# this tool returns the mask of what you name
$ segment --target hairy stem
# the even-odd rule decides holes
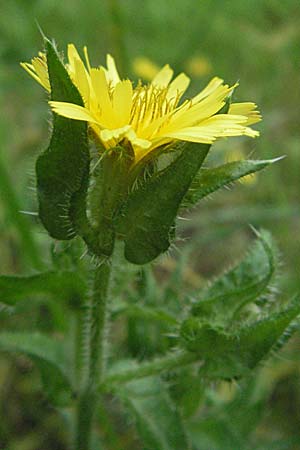
[[[86,341],[84,351],[82,380],[78,403],[77,420],[75,443],[75,450],[90,450],[91,435],[93,419],[98,398],[97,389],[98,384],[103,380],[105,368],[106,332],[107,312],[107,303],[110,275],[110,267],[111,263],[109,259],[105,258],[98,263],[95,269],[92,294],[90,304],[86,310],[85,325],[85,337]]]

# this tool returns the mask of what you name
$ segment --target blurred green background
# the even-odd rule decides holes
[[[41,267],[49,258],[50,241],[34,216],[19,214],[18,210],[35,212],[37,208],[34,193],[34,160],[47,143],[50,116],[44,91],[19,67],[19,61],[29,61],[41,49],[42,41],[37,22],[48,36],[55,39],[62,52],[71,41],[80,49],[87,44],[93,66],[105,62],[105,53],[110,52],[115,56],[122,75],[137,79],[142,66],[139,58],[144,57],[159,67],[168,62],[177,72],[184,71],[193,79],[188,94],[192,95],[201,89],[211,77],[218,75],[230,83],[241,82],[234,96],[235,101],[255,101],[262,112],[263,121],[255,127],[262,133],[259,139],[231,139],[217,144],[207,164],[215,164],[242,156],[263,159],[286,155],[285,159],[250,180],[218,193],[191,213],[188,221],[179,221],[181,240],[169,258],[162,260],[156,271],[159,280],[165,281],[175,269],[179,253],[189,245],[189,255],[186,271],[186,284],[196,288],[237,260],[253,237],[249,224],[270,229],[277,241],[282,255],[281,295],[287,298],[300,289],[300,219],[299,132],[300,4],[298,0],[180,0],[109,0],[63,1],[53,0],[13,0],[1,3],[0,26],[0,94],[1,110],[0,133],[0,251],[1,273],[29,273]],[[58,418],[41,393],[38,377],[29,363],[24,359],[10,360],[0,357],[0,448],[9,450],[64,449],[63,438],[64,430],[57,431]],[[290,342],[281,359],[277,359],[259,376],[265,393],[265,415],[260,426],[254,431],[253,448],[300,449],[300,356],[299,336]],[[14,328],[22,328],[29,320],[37,326],[38,317],[31,317],[28,311],[13,319],[7,311],[0,318],[2,327],[8,323]],[[124,443],[108,447],[121,450],[129,447]],[[277,447],[275,441],[286,442]]]

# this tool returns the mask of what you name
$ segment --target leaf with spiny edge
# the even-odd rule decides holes
[[[37,186],[39,205],[39,215],[41,220],[51,237],[62,240],[68,240],[72,238],[79,232],[78,228],[88,232],[86,213],[86,194],[88,183],[90,158],[89,153],[86,122],[65,118],[53,113],[53,130],[49,146],[39,157],[36,164]],[[77,89],[71,80],[56,50],[50,41],[45,41],[49,77],[51,88],[51,100],[68,102],[83,106],[83,101]]]
[[[254,243],[246,256],[237,266],[230,270],[220,277],[213,283],[201,292],[197,299],[192,307],[191,314],[196,316],[209,318],[217,323],[222,324],[232,323],[237,313],[246,305],[258,299],[260,295],[266,292],[273,277],[278,263],[277,249],[270,234],[266,231],[256,232],[258,238]]]
[[[223,187],[229,185],[233,182],[247,175],[249,175],[261,170],[278,161],[282,158],[271,159],[273,160],[245,160],[230,162],[220,166],[209,169],[200,169],[193,181],[182,202],[182,207],[185,208],[196,205],[201,199]]]
[[[182,150],[178,157],[167,167],[148,179],[131,192],[125,205],[115,219],[115,227],[117,232],[125,241],[125,256],[127,260],[135,264],[144,264],[150,262],[169,248],[171,231],[180,205],[195,176],[209,151],[210,145],[188,143]]]
[[[195,317],[188,318],[183,323],[181,327],[181,343],[190,351],[199,353],[199,358],[203,359],[205,363],[199,372],[203,377],[229,379],[238,378],[246,375],[265,359],[273,352],[278,351],[287,340],[295,329],[294,321],[300,313],[300,297],[290,301],[287,307],[262,319],[245,326],[241,326],[233,332],[230,332],[223,327],[219,327],[203,321]]]
[[[72,389],[67,370],[68,364],[66,353],[61,342],[50,337],[37,332],[32,333],[28,332],[2,332],[0,335],[0,349],[5,352],[12,353],[20,353],[27,356],[35,362],[40,371],[45,391],[52,403],[58,406],[65,406],[72,400]]]

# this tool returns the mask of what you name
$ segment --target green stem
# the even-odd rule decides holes
[[[105,368],[106,334],[107,310],[107,302],[110,274],[110,269],[111,261],[106,258],[97,263],[95,270],[92,295],[90,304],[86,311],[85,323],[86,329],[85,328],[87,342],[85,343],[82,380],[78,403],[77,420],[75,443],[75,450],[90,450],[91,435],[93,419],[99,395],[97,391],[98,384],[103,380]]]
[[[73,355],[74,363],[73,368],[74,372],[74,376],[73,380],[74,386],[80,386],[82,373],[82,366],[83,360],[82,356],[84,345],[84,330],[83,323],[85,318],[84,315],[84,311],[79,307],[77,312],[76,310],[76,315],[73,320],[73,333],[72,335],[74,347],[73,348]]]
[[[115,384],[120,384],[143,378],[155,375],[160,375],[164,371],[175,369],[195,362],[200,360],[199,356],[198,354],[185,351],[180,352],[154,359],[153,361],[147,362],[134,367],[130,369],[126,370],[120,372],[112,373],[105,378],[102,382],[101,387],[105,390],[109,390]]]

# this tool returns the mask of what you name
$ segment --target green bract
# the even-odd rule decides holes
[[[70,239],[75,236],[84,218],[86,205],[85,198],[88,183],[89,165],[89,155],[87,135],[87,126],[85,122],[70,120],[53,114],[53,128],[51,140],[48,149],[38,158],[36,166],[38,196],[39,202],[39,214],[43,224],[51,236],[57,239]],[[80,94],[72,82],[56,51],[51,43],[46,40],[47,59],[51,91],[51,100],[71,101],[79,105],[83,104]]]
[[[128,198],[120,217],[116,220],[116,229],[123,237],[125,244],[125,257],[131,262],[138,264],[144,264],[151,261],[169,248],[170,244],[171,230],[175,225],[177,213],[183,198],[190,186],[192,181],[203,162],[209,150],[210,146],[197,144],[191,144],[182,149],[180,155],[165,169],[152,176],[138,187]]]

